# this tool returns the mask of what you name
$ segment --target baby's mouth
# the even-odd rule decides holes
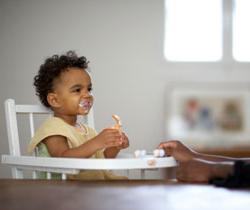
[[[91,107],[91,102],[86,100],[81,100],[79,104],[79,106],[85,109],[85,110],[89,110]]]

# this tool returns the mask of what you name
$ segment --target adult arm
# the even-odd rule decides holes
[[[195,151],[189,148],[179,141],[166,141],[168,142],[163,142],[157,147],[163,149],[164,149],[166,154],[172,156],[179,162],[179,166],[177,168],[177,173],[176,175],[178,180],[182,181],[195,182],[207,182],[214,178],[225,178],[234,173],[234,165],[235,161],[239,161],[240,160],[245,162],[249,162],[250,158],[234,158],[222,156],[202,154]]]

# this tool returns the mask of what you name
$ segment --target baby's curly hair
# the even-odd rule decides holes
[[[47,97],[48,93],[52,92],[53,90],[54,80],[59,77],[62,73],[66,71],[70,68],[79,68],[85,70],[88,68],[88,63],[87,59],[83,56],[82,57],[78,57],[76,53],[73,51],[69,51],[65,53],[67,54],[59,55],[54,55],[46,59],[44,63],[41,65],[37,75],[34,77],[34,81],[33,85],[34,85],[36,90],[36,94],[39,98],[42,104],[46,107],[50,107],[49,102],[48,104]]]

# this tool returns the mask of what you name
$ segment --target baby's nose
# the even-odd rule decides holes
[[[84,95],[82,96],[86,98],[87,97],[92,97],[92,94],[88,91],[84,91],[82,95]]]

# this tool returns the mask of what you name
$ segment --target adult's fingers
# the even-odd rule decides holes
[[[158,146],[157,148],[159,149],[172,148],[176,148],[178,144],[178,141],[174,140],[168,140],[170,141],[161,142]]]

